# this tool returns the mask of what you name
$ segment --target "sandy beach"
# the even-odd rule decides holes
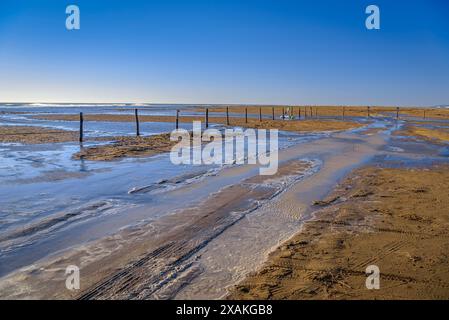
[[[394,168],[368,167],[357,170],[344,180],[327,198],[315,203],[317,208],[314,218],[305,224],[300,232],[283,244],[271,254],[264,267],[234,288],[227,298],[232,299],[438,299],[449,299],[449,268],[448,259],[449,241],[447,234],[449,223],[448,205],[449,171],[447,165],[427,168]],[[380,290],[367,290],[365,268],[369,265],[378,265],[381,273]]]

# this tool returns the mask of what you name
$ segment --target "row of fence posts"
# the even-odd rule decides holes
[[[79,115],[79,142],[82,143],[84,139],[84,119],[83,112],[80,112]],[[140,135],[140,126],[138,113],[138,109],[135,109],[135,114],[134,112],[135,117],[136,131],[136,136],[139,137]],[[176,121],[176,129],[178,129],[179,121],[179,110],[177,110]]]
[[[80,112],[79,117],[80,122],[79,133],[79,142],[82,143],[83,141],[83,129],[84,121],[83,112]],[[135,109],[135,113],[136,135],[138,138],[140,135],[140,125],[139,120],[138,109]],[[210,109],[206,108],[205,113],[205,125],[207,129],[209,126],[209,110]],[[175,122],[176,129],[179,129],[179,116],[180,110],[176,110],[176,124]],[[226,123],[229,127],[230,123],[229,112],[229,107],[226,107]],[[248,123],[248,108],[245,108],[245,123]],[[259,107],[259,122],[263,121],[262,120],[262,107]],[[275,109],[276,108],[272,107],[272,120],[275,121]],[[313,117],[313,108],[309,106],[309,113],[310,117]],[[298,119],[301,119],[301,107],[298,107]],[[367,116],[370,117],[371,115],[371,110],[369,106],[367,108]],[[345,112],[346,110],[344,106],[342,109],[342,118],[345,119]],[[304,118],[307,119],[307,107],[304,107]],[[396,109],[396,119],[399,119],[399,106]],[[282,111],[282,119],[285,119],[285,110],[283,106]],[[315,117],[318,118],[318,108],[315,108]],[[423,118],[426,119],[426,109],[423,112]],[[289,110],[291,116],[293,116],[293,108]]]
[[[205,110],[205,116],[206,128],[208,128],[209,120],[209,110],[207,107]],[[226,107],[226,124],[228,125],[230,124],[229,107]],[[259,107],[258,117],[259,121],[260,123],[263,119],[262,114],[262,107]],[[248,123],[248,108],[245,108],[245,123]],[[302,112],[301,111],[301,107],[298,107],[298,119],[301,119]],[[272,120],[275,120],[275,109],[276,108],[272,107]],[[287,112],[289,112],[289,116],[293,117],[294,113],[294,109],[292,108]],[[285,113],[285,108],[282,108],[282,119],[285,119],[286,114]],[[177,110],[177,117],[176,128],[178,128],[178,124],[179,110]],[[310,117],[313,117],[313,109],[314,108],[310,107]],[[315,117],[318,118],[318,108],[315,108]],[[305,106],[304,111],[304,116],[307,117],[307,110]],[[344,113],[343,111],[343,115],[344,117]]]
[[[229,107],[226,107],[226,124],[228,125],[230,124],[229,117]],[[245,108],[245,123],[248,123],[248,108]],[[313,107],[309,107],[309,116],[312,117],[314,116]],[[369,105],[367,108],[367,116],[371,118],[371,108]],[[262,121],[262,107],[259,107],[259,121]],[[301,107],[298,107],[298,119],[301,119],[302,114],[301,111]],[[208,108],[206,108],[206,129],[208,126]],[[275,120],[275,109],[276,108],[272,107],[272,120]],[[342,117],[344,120],[346,108],[342,106]],[[396,109],[396,119],[399,119],[399,106]],[[307,118],[307,107],[304,107],[304,118]],[[315,108],[315,118],[319,118],[318,112],[318,108]],[[285,110],[286,109],[282,108],[282,119],[285,119]],[[177,117],[176,128],[178,128],[178,122],[179,110],[177,110]],[[293,117],[293,107],[289,111],[291,117]],[[426,110],[424,110],[423,118],[426,119]]]
[[[367,116],[369,117],[371,116],[370,111],[371,111],[371,107],[369,105],[367,108]],[[396,108],[396,119],[399,119],[399,109],[401,108],[397,107]],[[343,119],[345,115],[345,107],[343,107]],[[426,111],[425,109],[424,112],[423,118],[425,119],[426,115],[425,113]]]

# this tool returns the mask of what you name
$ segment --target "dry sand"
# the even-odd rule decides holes
[[[449,299],[449,193],[449,166],[442,166],[429,169],[416,169],[367,167],[355,171],[325,200],[315,203],[318,209],[315,218],[305,224],[302,231],[283,244],[271,254],[264,267],[235,287],[227,298],[236,299]],[[368,265],[378,265],[380,272],[380,290],[368,290],[365,285],[366,277],[365,270]]]

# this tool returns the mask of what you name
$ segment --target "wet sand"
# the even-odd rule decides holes
[[[445,119],[436,119],[434,120],[422,120],[412,121],[408,121],[408,124],[411,124],[421,126],[425,125],[430,126],[434,126],[436,125],[442,127],[448,127],[449,125],[449,121],[445,121]]]
[[[118,137],[114,138],[114,143],[103,145],[85,148],[73,155],[73,158],[77,160],[83,159],[84,160],[107,161],[114,160],[126,157],[135,157],[150,156],[170,151],[171,149],[177,142],[170,141],[170,134],[161,134],[145,137]]]
[[[0,143],[12,143],[35,144],[60,143],[69,142],[79,142],[79,131],[73,131],[33,126],[0,126]],[[132,141],[132,137],[124,137],[104,136],[102,137],[84,137],[82,141],[105,141],[124,140],[128,139]]]
[[[406,125],[404,129],[399,131],[395,132],[396,135],[412,137],[416,137],[427,140],[433,142],[445,142],[445,143],[449,142],[449,128],[442,128],[434,129],[417,126],[410,125]]]
[[[22,143],[33,144],[48,143],[67,142],[78,141],[79,137],[78,132],[75,132],[62,130],[46,128],[30,126],[0,126],[0,143]]]
[[[262,269],[250,276],[234,288],[227,298],[232,299],[449,299],[449,239],[447,232],[449,225],[449,166],[416,169],[367,167],[356,170],[325,199],[315,202],[316,208],[315,217],[304,225],[302,230],[272,253]],[[378,265],[381,275],[380,290],[368,290],[365,285],[366,277],[365,270],[368,265]]]

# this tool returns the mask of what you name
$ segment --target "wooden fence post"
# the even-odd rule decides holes
[[[179,110],[176,110],[176,130],[178,130],[179,126]]]
[[[83,141],[83,114],[84,113],[80,112],[80,119],[79,136],[79,142],[82,143]]]
[[[298,107],[298,118],[300,121],[301,117],[301,107]]]
[[[135,109],[135,114],[136,130],[136,136],[140,136],[140,129],[139,124],[138,113],[138,109]]]
[[[273,106],[272,109],[272,120],[275,120],[275,111]]]
[[[229,127],[230,122],[229,124],[229,107],[226,107],[226,120],[227,118],[226,122]]]
[[[262,109],[263,108],[259,107],[259,122],[263,121],[262,120]]]
[[[245,123],[248,123],[248,110],[249,109],[245,108]]]
[[[206,128],[208,128],[209,120],[208,115],[209,117],[208,112],[208,108],[206,108],[205,116]]]
[[[396,119],[399,119],[399,107],[397,107],[396,110]]]

